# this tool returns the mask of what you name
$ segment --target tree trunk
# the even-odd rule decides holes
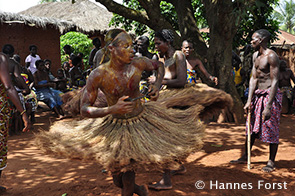
[[[219,88],[225,91],[231,95],[234,101],[234,105],[231,111],[235,122],[240,123],[244,122],[244,116],[243,105],[238,93],[234,84],[232,73],[232,43],[234,35],[234,21],[232,21],[232,1],[228,0],[218,1],[216,4],[209,0],[204,0],[207,15],[206,15],[210,30],[210,35],[209,48],[207,52],[207,56],[209,68],[212,74],[215,74],[219,79]]]
[[[167,1],[173,4],[177,13],[178,17],[178,23],[182,41],[186,39],[187,39],[191,40],[194,45],[199,47],[195,47],[195,52],[201,56],[203,57],[206,56],[207,48],[207,47],[204,40],[201,35],[198,27],[197,24],[196,18],[194,17],[194,13],[191,0],[180,0],[182,1],[176,0]]]

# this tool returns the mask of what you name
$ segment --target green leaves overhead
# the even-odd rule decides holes
[[[61,43],[60,44],[61,54],[61,58],[62,62],[66,61],[65,55],[63,49],[63,48],[65,45],[69,45],[72,47],[72,51],[76,56],[79,52],[83,53],[84,57],[83,56],[84,63],[86,66],[87,68],[87,60],[89,59],[89,55],[93,47],[92,42],[92,40],[88,38],[85,34],[77,32],[69,32],[64,35],[63,34],[60,38]]]
[[[258,29],[265,28],[269,30],[271,34],[275,34],[274,32],[278,30],[278,22],[272,17],[273,7],[274,5],[278,4],[278,0],[257,0],[255,1],[239,0],[232,1],[233,5],[233,10],[232,14],[235,25],[239,27],[234,38],[233,47],[237,47],[245,45],[250,43],[251,37],[254,31]],[[121,27],[128,31],[133,31],[137,35],[141,35],[145,33],[152,34],[153,30],[150,29],[145,25],[133,20],[127,19],[122,16],[115,14],[110,24]],[[182,17],[177,15],[175,8],[170,2],[173,1],[159,1],[160,8],[161,14],[172,26],[179,33],[178,17]],[[194,15],[198,28],[209,27],[205,17],[205,10],[203,2],[200,0],[190,0],[194,11]],[[145,10],[140,4],[138,0],[123,0],[123,5],[129,8],[139,11],[145,12]],[[204,40],[209,40],[209,34],[202,33]],[[148,3],[148,1],[140,0],[143,2]]]
[[[279,21],[281,28],[282,29],[290,33],[294,33],[295,21],[295,1],[293,0],[286,0],[282,2],[275,8],[278,8],[274,11],[273,15],[275,19]]]

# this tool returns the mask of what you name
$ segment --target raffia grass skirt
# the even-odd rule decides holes
[[[80,121],[75,121],[65,122],[59,121],[52,125],[49,131],[42,131],[36,135],[36,142],[39,147],[47,152],[52,152],[72,158],[87,159],[95,159],[109,171],[124,171],[140,169],[150,170],[177,169],[179,166],[179,161],[184,161],[189,154],[200,149],[203,143],[202,140],[204,133],[205,127],[202,122],[198,119],[198,112],[203,109],[200,105],[199,111],[191,108],[186,110],[180,110],[176,112],[175,110],[167,109],[163,106],[155,102],[146,103],[142,113],[138,116],[127,119],[120,119],[114,118],[110,115],[104,118],[92,119],[84,119]]]
[[[167,89],[160,91],[158,102],[167,107],[168,108],[180,109],[184,108],[195,107],[203,106],[203,110],[201,110],[199,116],[201,119],[213,117],[212,116],[219,113],[223,109],[227,108],[231,109],[233,105],[233,100],[230,94],[227,93],[222,90],[210,87],[205,84],[199,83],[197,84],[186,84],[185,88],[179,89]]]

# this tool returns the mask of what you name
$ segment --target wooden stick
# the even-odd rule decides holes
[[[248,126],[247,131],[247,150],[248,154],[247,161],[247,166],[250,171],[251,167],[251,130],[250,126],[251,116],[250,109],[249,109],[247,117],[248,118],[247,121],[248,119],[247,126]]]

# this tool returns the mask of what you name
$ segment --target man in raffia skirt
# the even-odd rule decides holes
[[[81,99],[83,92],[84,94],[85,87],[85,85],[83,88],[74,90],[69,92],[65,93],[62,97],[64,104],[64,108],[66,112],[70,113],[72,117],[76,117],[76,116],[80,115],[81,109],[80,111],[81,105]],[[123,29],[113,28],[115,29],[110,29],[106,34],[104,39],[105,45],[105,46],[96,52],[93,62],[94,62],[94,69],[93,71],[102,64],[108,62],[110,59],[110,53],[108,49],[109,44],[110,44],[117,35],[123,31]],[[99,107],[106,107],[107,105],[106,97],[102,91],[99,91],[97,97],[96,102],[95,100],[94,106]]]
[[[172,109],[167,109],[166,106],[153,101],[157,99],[164,73],[163,64],[158,61],[149,59],[145,57],[134,58],[131,37],[125,32],[120,32],[113,40],[108,47],[110,54],[110,61],[101,65],[91,72],[81,99],[81,114],[88,118],[78,121],[70,119],[68,123],[64,121],[57,122],[51,126],[50,131],[41,131],[36,137],[37,143],[40,147],[48,152],[52,152],[75,158],[87,159],[95,158],[103,167],[112,172],[114,184],[122,189],[122,195],[126,196],[130,196],[134,193],[141,195],[148,195],[148,190],[146,186],[140,186],[135,183],[135,171],[139,169],[153,170],[176,169],[180,168],[180,162],[185,160],[190,153],[199,150],[202,146],[202,139],[205,128],[203,124],[198,118],[199,112],[203,107],[201,106],[185,110],[176,112]],[[140,99],[142,97],[139,90],[139,82],[143,71],[150,71],[157,70],[157,78],[154,85],[150,85],[149,94],[152,101],[143,104]],[[108,105],[107,107],[93,107],[100,89],[105,94]]]

